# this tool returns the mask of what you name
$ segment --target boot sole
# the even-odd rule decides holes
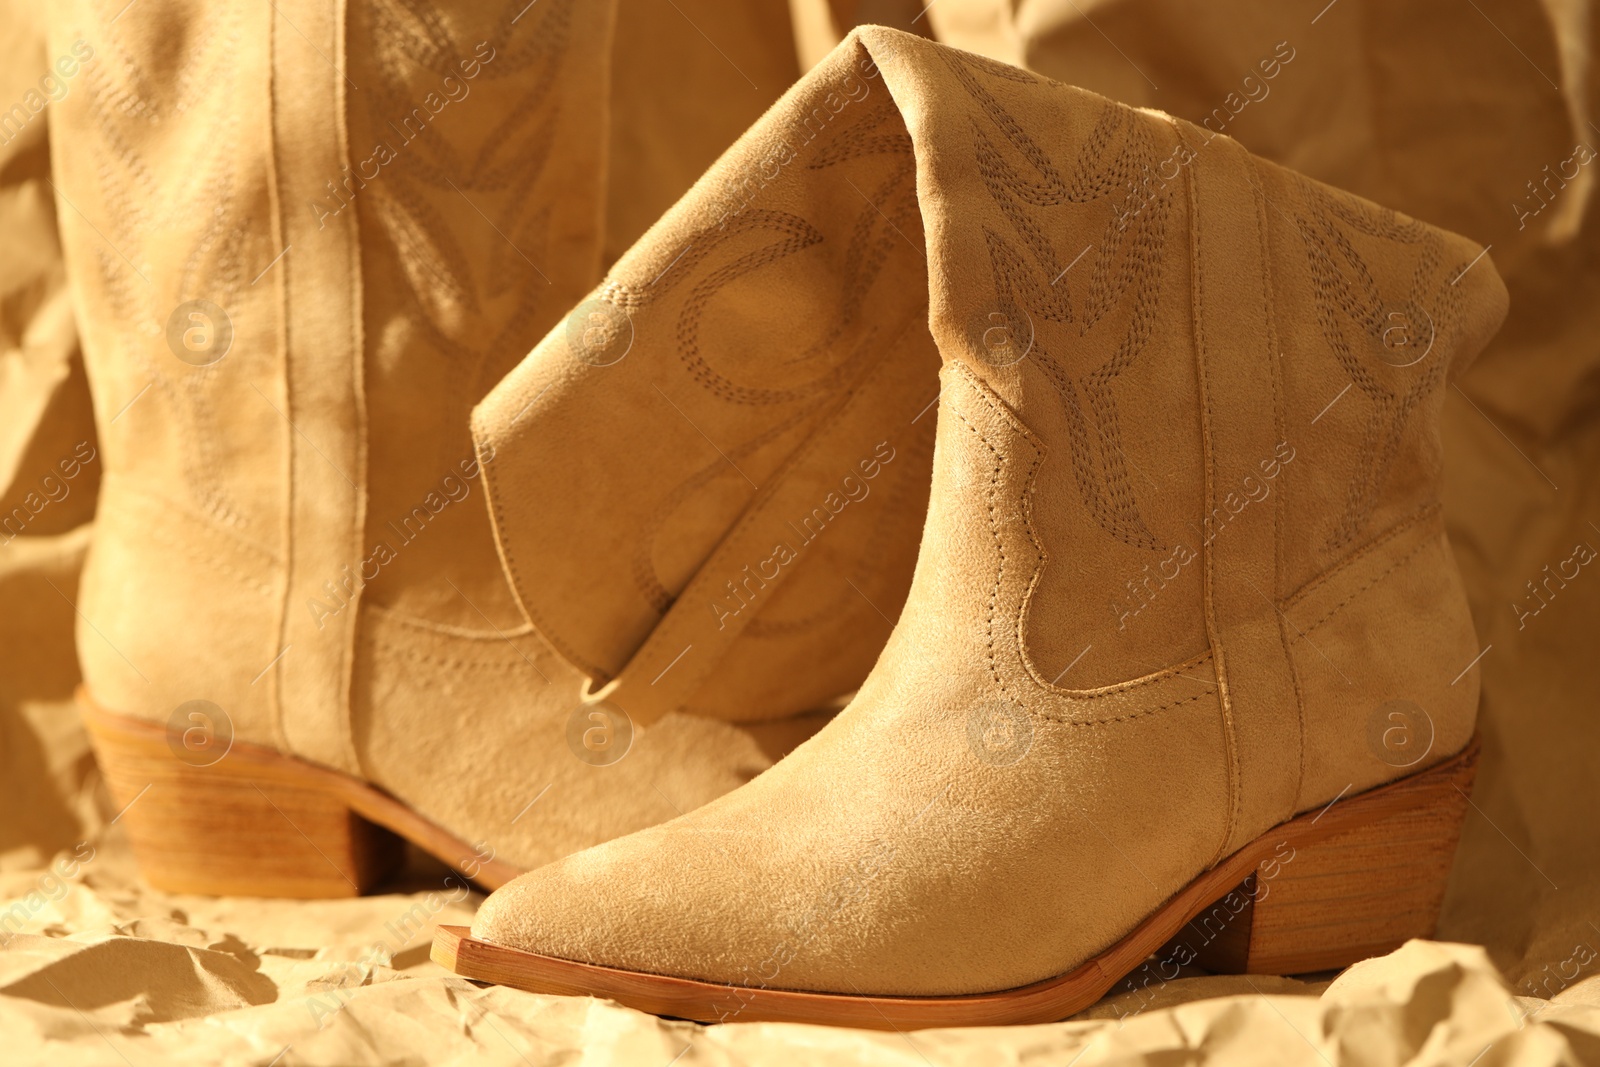
[[[353,777],[256,745],[236,740],[213,761],[180,758],[184,740],[163,725],[100,709],[81,688],[76,696],[98,762],[131,841],[142,876],[152,887],[174,893],[304,898],[349,897],[364,894],[399,866],[405,838],[486,888],[499,888],[522,871],[480,852],[380,790]]]
[[[803,1022],[887,1030],[1055,1022],[1094,1004],[1126,976],[1133,990],[1166,983],[1190,962],[1221,973],[1304,973],[1343,967],[1433,933],[1480,753],[1476,737],[1461,753],[1429,770],[1290,819],[1234,853],[1187,885],[1119,942],[1073,971],[1029,985],[991,993],[951,996],[846,995],[733,985],[624,970],[549,957],[474,939],[466,926],[438,926],[432,960],[460,976],[545,994],[597,996],[649,1013],[704,1022]]]

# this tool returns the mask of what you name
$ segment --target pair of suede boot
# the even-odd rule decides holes
[[[405,197],[373,180],[331,234],[300,219],[272,297],[234,292],[241,360],[149,369],[113,331],[115,300],[141,297],[101,256],[106,318],[84,344],[101,412],[151,374],[171,418],[134,408],[105,423],[106,483],[82,608],[89,712],[102,762],[127,813],[144,868],[173,888],[298,893],[357,891],[381,875],[393,829],[496,886],[470,930],[441,931],[435,957],[462,973],[546,992],[590,992],[689,1019],[799,1019],[896,1026],[1055,1019],[1083,1007],[1146,958],[1273,972],[1335,966],[1429,932],[1473,771],[1478,649],[1438,509],[1442,393],[1504,317],[1506,293],[1479,246],[1255,159],[1228,138],[890,30],[858,30],[806,77],[581,301],[580,270],[527,281],[491,231],[476,248],[429,247],[428,213],[477,210],[439,184]],[[525,176],[533,145],[501,160],[510,208],[578,229],[594,209],[538,196],[564,155]],[[521,286],[566,315],[473,411],[469,447],[462,406],[532,319]],[[572,58],[531,45],[478,61],[536,79]],[[62,181],[95,205],[112,195],[86,159]],[[356,254],[414,273],[388,287],[350,269]],[[825,715],[802,716],[859,687],[842,712],[781,760]],[[498,160],[485,149],[472,172],[487,189]],[[411,359],[421,340],[459,361]],[[540,136],[574,118],[556,108]]]

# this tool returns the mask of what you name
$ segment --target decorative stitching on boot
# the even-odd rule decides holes
[[[1341,574],[1387,546],[1420,524],[1438,519],[1442,512],[1442,506],[1437,500],[1423,505],[1379,535],[1337,561],[1283,601],[1282,606],[1285,611],[1291,610]]]
[[[990,676],[999,691],[1003,693],[1007,687],[1000,675],[995,648],[995,621],[1005,568],[1006,558],[995,514],[999,480],[1005,461],[985,436],[954,404],[953,399],[949,409],[990,453],[993,460],[986,499],[989,531],[999,558],[994,585],[988,597],[986,626],[986,647]]]
[[[1437,538],[1430,538],[1421,542],[1391,564],[1384,570],[1347,596],[1319,619],[1304,630],[1303,634],[1307,636],[1329,620],[1348,604],[1423,551],[1437,544]]]
[[[1076,378],[1059,365],[1036,336],[1033,341],[1036,362],[1052,382],[1068,425],[1072,470],[1085,505],[1104,531],[1134,548],[1164,548],[1147,527],[1128,479],[1121,443],[1120,419],[1111,384],[1141,356],[1153,330],[1169,209],[1169,194],[1163,190],[1143,204],[1129,227],[1126,213],[1114,215],[1101,232],[1080,333],[1085,336],[1125,294],[1134,292],[1132,313],[1120,345],[1100,366]],[[1087,202],[1122,188],[1134,189],[1136,175],[1153,157],[1148,129],[1120,109],[1106,107],[1079,155],[1070,189],[1045,153],[955,59],[945,57],[965,89],[1040,177],[1033,182],[1018,174],[974,121],[975,163],[988,192],[1047,274],[1058,274],[1054,250],[1043,229],[1023,210],[1022,204],[1037,208]],[[1015,306],[1017,295],[1046,322],[1075,322],[1069,284],[1042,286],[1018,251],[998,234],[984,226],[992,273],[1002,306]],[[1126,125],[1126,134],[1115,157],[1108,161],[1089,149],[1106,150]],[[1086,176],[1107,174],[1117,179],[1088,188]]]
[[[684,631],[703,633],[701,621],[684,611],[670,610],[618,672],[616,678],[635,673],[640,659],[664,645],[676,647]],[[697,660],[696,665],[676,673],[673,680],[656,695],[657,700],[679,699],[680,703],[693,697],[722,661],[738,635],[729,633],[727,644],[722,646],[714,659],[709,656]],[[843,365],[854,368],[864,364],[866,369],[849,386],[838,391],[829,414],[835,414],[865,402],[860,399],[866,392],[863,386],[874,378],[889,373],[892,365],[888,359],[874,363],[853,359]],[[823,439],[815,428],[788,456],[774,476],[780,482],[824,445]],[[911,331],[924,327],[924,309],[919,307],[905,317],[887,348],[893,352]],[[748,505],[731,529],[726,532],[716,551],[733,542],[759,518]],[[694,582],[707,572],[709,561],[697,570],[674,603],[674,609],[694,587]],[[763,501],[769,499],[774,481],[769,478],[769,490]]]
[[[1041,716],[1069,726],[1100,726],[1131,721],[1194,702],[1211,695],[1208,691],[1199,693],[1151,708],[1143,709],[1121,716],[1092,720],[1078,720],[1060,719],[1047,715]]]
[[[1406,437],[1407,427],[1416,408],[1443,381],[1450,361],[1447,357],[1462,307],[1462,292],[1447,283],[1448,271],[1442,271],[1444,249],[1440,238],[1415,221],[1399,222],[1393,212],[1364,208],[1348,198],[1298,175],[1288,178],[1306,212],[1291,219],[1304,245],[1318,322],[1326,345],[1340,366],[1375,407],[1364,423],[1362,443],[1347,487],[1345,508],[1326,539],[1325,548],[1337,549],[1356,539],[1374,515],[1381,489]],[[1372,339],[1380,334],[1386,305],[1377,280],[1344,228],[1365,236],[1418,247],[1421,254],[1411,276],[1405,300],[1420,308],[1428,277],[1435,277],[1429,314],[1437,353],[1401,395],[1384,385],[1367,360],[1357,356],[1340,326],[1336,309],[1358,325]]]
[[[1039,563],[1021,599],[1015,627],[1019,659],[1025,674],[1038,690],[1072,705],[1119,697],[1139,689],[1187,677],[1191,669],[1212,662],[1211,651],[1138,679],[1090,691],[1062,689],[1045,682],[1033,671],[1021,642],[1021,620],[1049,556],[1037,539],[1027,515],[1027,499],[1032,489],[1032,481],[1044,459],[1042,442],[1033,441],[1025,426],[1019,435],[1041,450],[1029,467],[1017,502],[1025,517],[1024,525],[1039,556]],[[991,677],[1000,693],[1008,688],[998,669],[994,631],[1006,558],[993,503],[988,506],[990,533],[1001,559],[989,601],[987,654]],[[1205,691],[1173,701],[1122,715],[1096,719],[1079,719],[1023,706],[1030,715],[1071,726],[1094,726],[1128,721],[1215,695],[1213,691]],[[997,494],[1000,473],[1006,461],[985,433],[954,405],[953,397],[949,409],[990,453],[994,460],[989,485],[991,501]],[[953,364],[953,369],[969,379],[967,384],[993,407],[1000,402],[989,396],[981,380],[961,364]],[[1216,684],[1191,678],[1197,684]]]

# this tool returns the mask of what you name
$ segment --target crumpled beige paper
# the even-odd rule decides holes
[[[1111,1064],[1462,1065],[1490,1066],[1600,1063],[1600,979],[1581,980],[1548,1001],[1516,996],[1478,946],[1416,941],[1319,983],[1261,976],[1195,976],[1111,996],[1072,1020],[1050,1025],[886,1033],[789,1024],[739,1023],[713,1027],[662,1019],[599,1000],[542,996],[471,982],[447,973],[427,959],[433,923],[467,923],[478,898],[451,900],[442,869],[417,860],[404,879],[411,891],[338,901],[214,899],[160,894],[140,887],[119,829],[56,855],[47,869],[0,873],[0,925],[16,932],[0,938],[0,1061],[9,1064],[277,1064],[547,1064],[699,1067],[795,1063],[889,1065]]]

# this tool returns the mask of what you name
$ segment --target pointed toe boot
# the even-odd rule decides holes
[[[1056,1020],[1087,1006],[1141,964],[1157,983],[1196,961],[1218,970],[1297,972],[1340,966],[1431,930],[1474,772],[1478,648],[1440,515],[1439,415],[1448,383],[1485,344],[1505,314],[1506,292],[1480,246],[1258,160],[1226,137],[889,30],[859,30],[794,89],[751,136],[796,145],[787,194],[824,212],[893,185],[890,164],[916,183],[916,214],[884,212],[925,255],[930,328],[943,359],[931,497],[909,601],[855,700],[823,730],[753,782],[685,816],[563,859],[496,891],[467,928],[442,929],[434,957],[464,975],[546,992],[595,994],[650,1011],[704,1021],[792,1020],[894,1028]],[[883,109],[845,112],[802,148],[798,133],[860,84]],[[868,150],[908,142],[911,151],[891,158]]]

